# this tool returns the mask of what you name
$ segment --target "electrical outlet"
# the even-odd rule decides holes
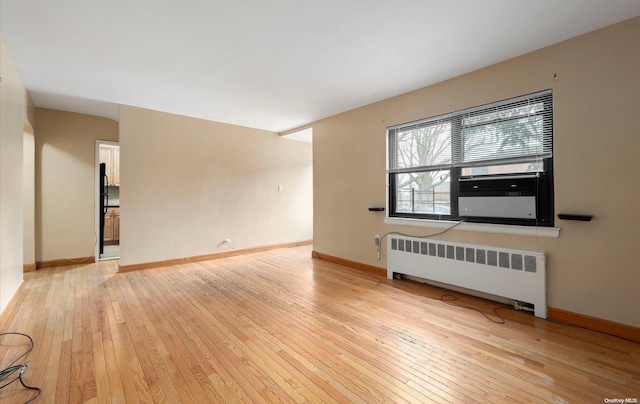
[[[379,246],[381,242],[381,238],[380,235],[375,235],[375,239],[374,239],[376,246]]]

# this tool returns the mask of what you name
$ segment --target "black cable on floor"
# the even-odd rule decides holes
[[[513,310],[513,308],[507,307],[494,307],[493,310],[494,314],[499,318],[499,320],[495,320],[490,317],[485,313],[479,309],[472,306],[463,305],[451,303],[454,301],[458,300],[458,297],[450,294],[442,294],[439,300],[444,303],[451,306],[458,307],[465,309],[476,311],[482,315],[488,320],[494,323],[499,324],[505,324],[506,322],[505,320],[498,312],[499,309],[509,309]]]
[[[490,317],[485,313],[479,309],[472,306],[451,303],[459,299],[455,295],[444,293],[438,298],[433,297],[425,295],[421,293],[414,292],[390,283],[386,283],[384,284],[411,294],[433,300],[438,300],[445,304],[452,306],[475,311],[479,313],[483,316],[488,320],[494,323],[499,324],[505,324],[506,320],[497,312],[502,309],[514,310],[513,308],[505,306],[503,307],[494,307],[493,311],[500,320],[495,320]],[[378,277],[378,286],[382,283]]]
[[[0,386],[0,390],[4,389],[7,386],[18,380],[25,389],[36,391],[36,395],[26,402],[25,404],[30,404],[41,394],[42,390],[37,387],[30,386],[24,383],[22,376],[28,369],[29,362],[25,362],[21,364],[15,364],[20,360],[25,357],[33,350],[34,344],[33,340],[29,335],[15,332],[9,332],[5,333],[0,333],[0,338],[9,335],[16,335],[24,337],[29,340],[29,347],[26,351],[11,362],[8,367],[0,371],[0,383],[10,378],[10,376],[18,372],[17,376]]]

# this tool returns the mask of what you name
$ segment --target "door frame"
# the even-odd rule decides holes
[[[99,168],[100,160],[100,146],[104,145],[107,146],[120,146],[120,143],[116,141],[110,141],[97,139],[95,143],[94,172],[94,230],[95,238],[94,249],[95,263],[100,262],[100,253],[99,249],[100,241],[99,239],[100,235],[100,211],[100,177],[99,179],[100,172]]]

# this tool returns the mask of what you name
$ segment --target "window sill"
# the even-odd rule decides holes
[[[560,228],[556,227],[543,227],[521,226],[475,223],[461,223],[455,227],[455,231],[465,231],[527,236],[531,236],[549,238],[559,238]],[[449,228],[459,222],[452,221],[420,219],[389,217],[385,217],[384,222],[385,224],[434,228],[443,229]]]

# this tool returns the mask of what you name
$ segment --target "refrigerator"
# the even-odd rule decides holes
[[[100,191],[99,212],[99,234],[99,253],[102,254],[104,253],[104,238],[105,216],[107,212],[108,206],[108,178],[106,174],[106,163],[99,163],[99,187]]]

